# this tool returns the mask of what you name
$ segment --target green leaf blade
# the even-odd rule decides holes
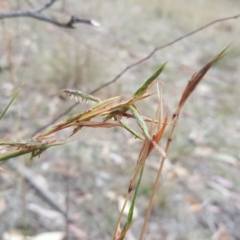
[[[9,103],[8,104],[0,115],[0,120],[3,118],[6,113],[13,102],[19,93],[21,89],[21,85],[13,96]]]
[[[167,63],[166,61],[165,63],[164,63],[156,70],[154,74],[149,77],[139,89],[135,92],[133,96],[137,96],[142,95],[146,92],[151,83],[161,74],[165,67]]]

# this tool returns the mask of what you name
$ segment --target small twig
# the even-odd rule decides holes
[[[152,57],[156,52],[162,49],[170,46],[202,30],[207,28],[212,25],[216,24],[216,23],[229,20],[236,19],[240,17],[240,14],[239,14],[237,15],[236,15],[224,18],[217,19],[190,32],[180,37],[176,38],[176,39],[165,44],[155,48],[147,55],[143,58],[129,65],[118,74],[111,80],[103,84],[91,92],[92,94],[109,85],[115,82],[124,74],[129,70],[134,67],[146,61]]]
[[[23,176],[23,177],[36,191],[39,197],[40,197],[54,209],[60,213],[64,216],[66,221],[68,224],[68,231],[73,233],[79,239],[87,239],[87,237],[86,233],[81,230],[76,226],[75,226],[73,222],[74,222],[73,217],[69,216],[68,209],[66,209],[56,200],[54,195],[42,188],[35,180],[35,176],[33,172],[29,168],[25,166],[24,169],[20,166],[17,162],[7,161],[7,165],[19,174]]]
[[[94,20],[84,19],[79,18],[74,16],[71,17],[70,20],[64,23],[62,22],[60,22],[52,18],[47,17],[42,15],[41,13],[52,6],[56,1],[57,0],[52,0],[47,3],[39,8],[34,10],[24,11],[19,11],[4,13],[0,13],[0,19],[13,18],[17,18],[26,17],[36,19],[40,21],[42,21],[53,24],[53,25],[64,28],[72,28],[76,27],[74,25],[79,23],[92,25],[93,26],[100,26],[100,24]]]
[[[115,82],[124,74],[129,70],[134,67],[140,64],[149,59],[158,51],[162,49],[170,46],[190,36],[219,22],[228,21],[226,20],[236,19],[240,17],[240,13],[236,15],[224,18],[217,19],[213,21],[182,36],[176,39],[158,47],[157,47],[152,51],[145,57],[141,59],[136,62],[129,65],[118,74],[111,80],[103,84],[92,91],[91,90],[90,94],[93,94],[109,85],[114,83]],[[77,106],[77,103],[75,103],[62,113],[57,116],[50,122],[44,126],[36,130],[32,135],[33,136],[34,136],[38,133],[47,128],[57,121],[66,114],[70,112],[71,110]]]
[[[22,175],[27,182],[34,188],[40,197],[52,207],[63,215],[66,219],[68,223],[69,223],[73,222],[72,218],[68,216],[68,212],[67,211],[54,197],[51,193],[45,190],[36,182],[34,178],[35,178],[34,175],[31,170],[26,167],[23,170],[20,166],[20,165],[15,162],[7,161],[7,165],[9,166],[18,173]]]
[[[0,19],[10,18],[14,18],[27,17],[50,23],[59,27],[68,28],[74,28],[74,25],[77,23],[90,24],[88,25],[98,26],[97,22],[93,20],[83,19],[78,18],[73,16],[71,18],[68,22],[64,23],[59,22],[51,18],[46,17],[40,14],[32,12],[28,11],[30,12],[13,12],[0,14]]]

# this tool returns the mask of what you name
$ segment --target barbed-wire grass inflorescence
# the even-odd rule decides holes
[[[137,107],[136,103],[150,97],[156,93],[148,93],[149,88],[153,87],[157,83],[157,79],[164,69],[167,63],[162,64],[153,75],[148,78],[140,88],[130,97],[125,101],[122,96],[116,96],[102,101],[94,96],[82,92],[77,90],[64,89],[63,91],[74,98],[78,101],[87,100],[97,103],[86,111],[74,115],[54,125],[49,129],[42,133],[26,141],[1,141],[0,144],[2,152],[0,154],[0,161],[2,161],[30,153],[32,159],[40,154],[49,148],[67,143],[67,139],[63,140],[55,139],[53,134],[65,129],[72,129],[71,136],[80,131],[83,127],[100,128],[106,128],[121,127],[130,132],[135,137],[142,141],[142,147],[139,154],[137,162],[130,180],[125,200],[117,221],[113,237],[114,240],[122,240],[128,230],[132,225],[133,213],[138,190],[144,170],[144,165],[146,160],[154,148],[161,154],[161,159],[157,175],[150,199],[145,218],[139,239],[143,239],[144,234],[153,203],[153,199],[156,193],[163,167],[175,129],[181,110],[191,94],[214,63],[216,63],[224,54],[228,47],[226,47],[196,73],[192,77],[186,86],[183,92],[178,105],[171,118],[168,117],[168,114],[164,114],[162,108],[162,99],[161,92],[158,87],[158,107],[156,110],[156,119],[152,119],[144,116]],[[135,189],[127,219],[125,224],[121,228],[121,220],[127,202],[130,198],[133,189]],[[135,120],[139,128],[139,133],[128,126],[123,120],[125,118],[131,118]],[[4,116],[20,91],[19,88],[3,111],[0,115],[0,121]],[[168,126],[170,130],[167,142],[164,148],[159,145]],[[101,118],[101,120],[95,120],[96,117]]]

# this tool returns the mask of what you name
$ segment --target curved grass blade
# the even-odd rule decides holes
[[[141,140],[144,140],[144,137],[140,134],[134,130],[132,129],[128,126],[127,125],[126,123],[120,120],[119,122],[121,125],[123,127],[137,138]]]
[[[39,145],[27,146],[18,150],[5,153],[1,154],[0,155],[0,162],[3,161],[23,155],[30,153],[33,153],[33,158],[35,153],[37,157],[37,155],[38,155],[43,151],[51,147],[65,144],[65,142],[59,142],[57,143],[52,143],[44,144],[40,143]]]
[[[113,97],[102,101],[93,106],[91,109],[92,110],[100,108],[104,107],[103,108],[108,106],[114,102],[121,98],[121,96],[115,96],[117,97]]]
[[[183,106],[191,94],[195,89],[199,83],[212,66],[214,64],[220,60],[226,53],[227,49],[230,47],[229,45],[222,50],[216,55],[196,73],[193,75],[191,79],[188,83],[185,89],[179,102],[178,108],[175,112],[175,115],[178,115],[180,112]]]
[[[121,240],[123,240],[126,233],[126,231],[131,224],[133,219],[134,209],[137,196],[139,188],[142,178],[144,169],[144,164],[141,169],[138,181],[136,185],[136,187],[133,197],[130,208],[128,213],[127,220],[127,221],[124,226],[122,231],[123,235],[120,239]]]
[[[0,115],[0,121],[2,119],[9,108],[19,93],[21,89],[22,86],[21,85],[13,96],[9,103],[8,104]]]
[[[161,74],[165,67],[167,63],[168,62],[166,62],[162,64],[158,70],[157,68],[157,70],[152,76],[148,78],[142,86],[135,92],[133,96],[140,96],[144,94],[147,90],[151,83]]]
[[[142,117],[138,112],[133,106],[129,106],[129,108],[136,120],[139,126],[142,130],[143,132],[150,141],[152,139],[149,133],[148,128],[145,122]]]

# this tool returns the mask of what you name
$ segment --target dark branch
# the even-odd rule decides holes
[[[0,19],[13,18],[17,18],[26,17],[36,19],[40,21],[44,21],[45,22],[50,23],[56,26],[66,28],[74,28],[74,25],[78,23],[87,24],[94,26],[99,26],[101,25],[97,22],[93,20],[83,19],[78,18],[74,16],[71,17],[70,20],[65,23],[60,22],[52,18],[47,17],[42,15],[41,13],[52,6],[56,1],[57,0],[52,0],[50,1],[41,7],[37,9],[33,10],[25,11],[19,11],[4,13],[0,13]]]
[[[103,84],[97,88],[90,92],[90,94],[93,94],[109,85],[114,83],[115,82],[124,74],[129,70],[134,67],[146,61],[152,57],[156,52],[162,49],[170,46],[190,36],[219,22],[221,22],[229,20],[236,19],[240,17],[240,13],[236,15],[224,18],[217,19],[213,21],[182,36],[176,39],[165,44],[155,48],[145,57],[129,65],[119,73],[111,80]],[[54,118],[51,122],[40,128],[36,130],[32,136],[34,136],[38,133],[47,128],[53,124],[66,114],[68,113],[79,104],[75,103],[62,113]]]

